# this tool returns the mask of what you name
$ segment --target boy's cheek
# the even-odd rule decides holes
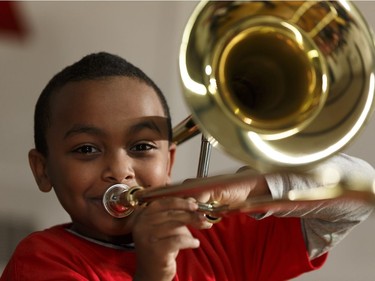
[[[138,183],[142,183],[145,187],[149,187],[164,186],[170,183],[171,180],[168,171],[165,166],[155,164],[155,165],[150,166],[148,169],[144,169],[141,171],[137,180]]]

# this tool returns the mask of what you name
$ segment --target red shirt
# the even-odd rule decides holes
[[[181,250],[177,258],[177,273],[174,281],[202,281],[206,280],[235,281],[247,280],[276,281],[287,280],[319,267],[325,262],[326,254],[312,261],[309,260],[301,229],[300,218],[281,218],[269,217],[262,220],[256,220],[243,214],[226,217],[208,230],[192,230],[193,235],[201,241],[199,249]],[[60,225],[40,232],[36,232],[21,241],[4,271],[0,281],[55,280],[131,280],[135,270],[135,253],[131,250],[112,248],[94,243],[70,233],[65,228],[70,225]]]

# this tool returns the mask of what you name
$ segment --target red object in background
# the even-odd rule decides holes
[[[0,33],[6,33],[16,35],[22,37],[25,35],[26,31],[23,20],[20,15],[17,2],[7,1],[0,1]]]

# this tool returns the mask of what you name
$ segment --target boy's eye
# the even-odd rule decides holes
[[[83,154],[91,154],[98,153],[99,151],[96,147],[89,145],[84,145],[82,146],[81,146],[75,149],[74,152],[80,153]]]
[[[147,143],[140,143],[135,145],[129,150],[134,151],[146,151],[151,150],[155,148],[155,146]]]

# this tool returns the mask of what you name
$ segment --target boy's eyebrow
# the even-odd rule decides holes
[[[152,120],[144,120],[134,125],[129,129],[129,133],[132,134],[136,133],[144,129],[149,129],[155,131],[159,132],[157,133],[162,133],[162,131],[160,127]]]
[[[129,134],[134,134],[139,132],[145,129],[149,129],[153,131],[158,132],[161,136],[165,130],[162,128],[167,128],[167,122],[165,118],[148,118],[138,122],[130,127],[128,131]],[[87,124],[76,124],[64,134],[64,139],[65,139],[73,135],[82,134],[89,134],[93,135],[104,136],[105,132],[101,129],[97,127]]]
[[[98,128],[96,127],[84,124],[79,124],[75,125],[64,134],[64,139],[65,139],[73,135],[85,133],[85,134],[100,135],[104,135],[104,132]]]

